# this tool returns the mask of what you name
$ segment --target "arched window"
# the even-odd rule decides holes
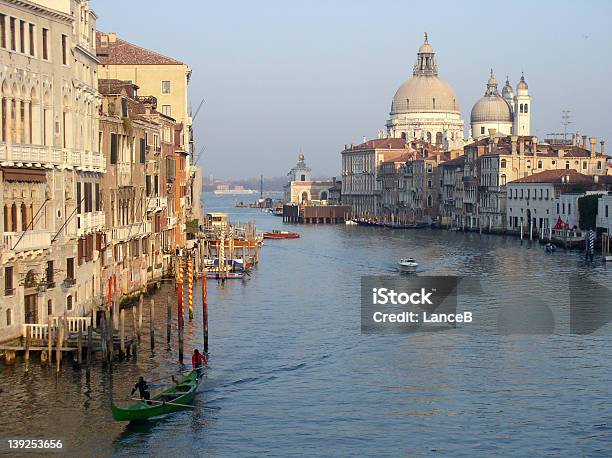
[[[506,168],[507,164],[506,159],[502,159],[500,163],[500,168]]]
[[[433,108],[435,111],[436,107],[436,99],[434,98],[432,99],[433,103]]]
[[[528,113],[528,104],[524,104],[524,113]]]
[[[6,326],[11,326],[12,324],[12,309],[7,309],[6,312]]]
[[[27,229],[27,208],[24,202],[21,205],[21,221],[22,231],[26,231]]]
[[[520,104],[520,111],[519,109],[520,113],[523,113],[523,104]]]
[[[17,207],[15,203],[13,203],[11,209],[11,232],[16,232],[17,230]]]
[[[48,316],[52,316],[53,314],[53,304],[51,299],[49,299],[47,303],[47,308]]]
[[[402,132],[401,137],[403,140],[406,140],[406,133],[404,132]]]
[[[506,176],[507,175],[503,174],[501,176],[501,186],[505,186],[506,184]]]
[[[443,142],[443,134],[441,132],[437,132],[436,135],[436,143],[437,145],[441,145]]]
[[[73,307],[73,300],[72,295],[68,295],[66,299],[66,310],[71,311]]]
[[[433,200],[431,195],[429,195],[427,199],[427,204],[428,208],[431,208],[433,204]]]
[[[565,164],[565,169],[570,169],[570,161],[566,161]]]
[[[432,139],[432,135],[431,132],[427,132],[426,136],[427,140],[427,142],[431,143]]]

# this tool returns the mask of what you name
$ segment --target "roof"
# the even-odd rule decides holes
[[[464,165],[465,160],[465,156],[458,156],[457,158],[443,162],[440,165],[444,167],[447,166],[451,166],[449,167],[456,166],[460,166]]]
[[[346,148],[349,149],[405,149],[407,144],[404,139],[400,138],[386,138],[384,139],[377,139],[369,140],[365,142],[358,145],[354,145],[350,148]]]
[[[103,65],[132,65],[136,64],[145,65],[185,65],[177,60],[133,44],[121,39],[117,38],[115,34],[106,34],[96,30],[96,53],[98,58]],[[102,42],[102,36],[107,37],[104,46]]]
[[[391,151],[383,153],[383,162],[390,163],[405,162],[413,158],[413,153],[403,153]]]
[[[553,184],[560,183],[594,183],[594,180],[592,176],[582,174],[573,169],[557,169],[553,170],[548,170],[515,180],[508,184],[527,183],[549,183]]]

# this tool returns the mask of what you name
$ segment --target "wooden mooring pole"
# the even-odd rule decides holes
[[[92,324],[88,327],[87,344],[87,352],[86,357],[87,369],[89,369],[91,363],[91,359],[93,340],[93,321]]]
[[[171,329],[172,313],[172,309],[171,296],[167,296],[167,323],[166,327],[167,333],[167,343],[168,347],[170,347],[171,337]]]
[[[58,316],[58,329],[56,341],[56,373],[59,374],[61,362],[61,351],[63,340],[63,329],[64,331],[63,318]]]
[[[138,307],[138,316],[137,337],[139,343],[141,339],[142,320],[143,306],[144,298],[142,293],[139,298]]]
[[[77,362],[79,366],[79,368],[82,364],[82,323],[80,320],[77,325],[78,326],[77,343]]]
[[[31,343],[31,329],[28,325],[28,327],[26,327],[25,346],[25,353],[24,357],[25,361],[25,372],[29,372],[30,347]]]
[[[204,274],[202,277],[202,295],[203,317],[203,323],[204,353],[208,353],[208,314],[207,291],[207,279]]]
[[[121,309],[120,314],[120,337],[119,335],[120,341],[120,358],[124,358],[126,354],[125,351],[125,309]]]
[[[150,342],[151,350],[153,351],[155,347],[155,339],[154,318],[154,301],[152,298],[150,301],[150,311],[149,315],[150,327]]]
[[[47,345],[47,361],[49,365],[49,367],[51,367],[52,361],[52,346],[53,338],[52,317],[48,316]]]

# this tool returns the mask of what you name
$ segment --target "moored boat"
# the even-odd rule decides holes
[[[235,272],[230,272],[209,271],[205,273],[207,278],[222,279],[240,279],[244,278],[245,274],[243,271]]]
[[[291,239],[298,238],[301,236],[297,233],[288,231],[283,231],[276,230],[269,232],[265,232],[263,235],[264,238],[271,239]]]
[[[418,266],[418,264],[415,260],[414,258],[404,258],[399,260],[400,271],[403,273],[415,273]]]
[[[119,421],[130,421],[145,420],[149,418],[156,417],[184,409],[188,404],[192,402],[196,394],[197,389],[203,378],[202,376],[198,377],[197,371],[193,370],[184,378],[174,385],[166,389],[148,401],[139,401],[127,407],[122,408],[112,403],[112,415],[114,420]]]

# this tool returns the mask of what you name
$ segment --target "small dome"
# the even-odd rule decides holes
[[[425,32],[424,42],[420,47],[418,53],[434,53],[434,51],[433,47],[429,44],[428,40],[428,36]]]
[[[510,107],[506,100],[498,95],[493,95],[491,96],[484,96],[473,106],[471,113],[471,123],[486,122],[512,122],[512,116]]]
[[[497,87],[497,81],[493,73],[493,70],[491,70],[490,76],[487,83],[488,86],[493,86],[493,85]]]
[[[512,87],[509,82],[508,77],[507,78],[505,84],[502,90],[502,95],[505,99],[510,100],[512,100],[514,96]]]
[[[528,86],[526,82],[525,83],[524,75],[522,75],[520,80],[517,86],[517,91],[521,89],[527,90],[528,88]]]

